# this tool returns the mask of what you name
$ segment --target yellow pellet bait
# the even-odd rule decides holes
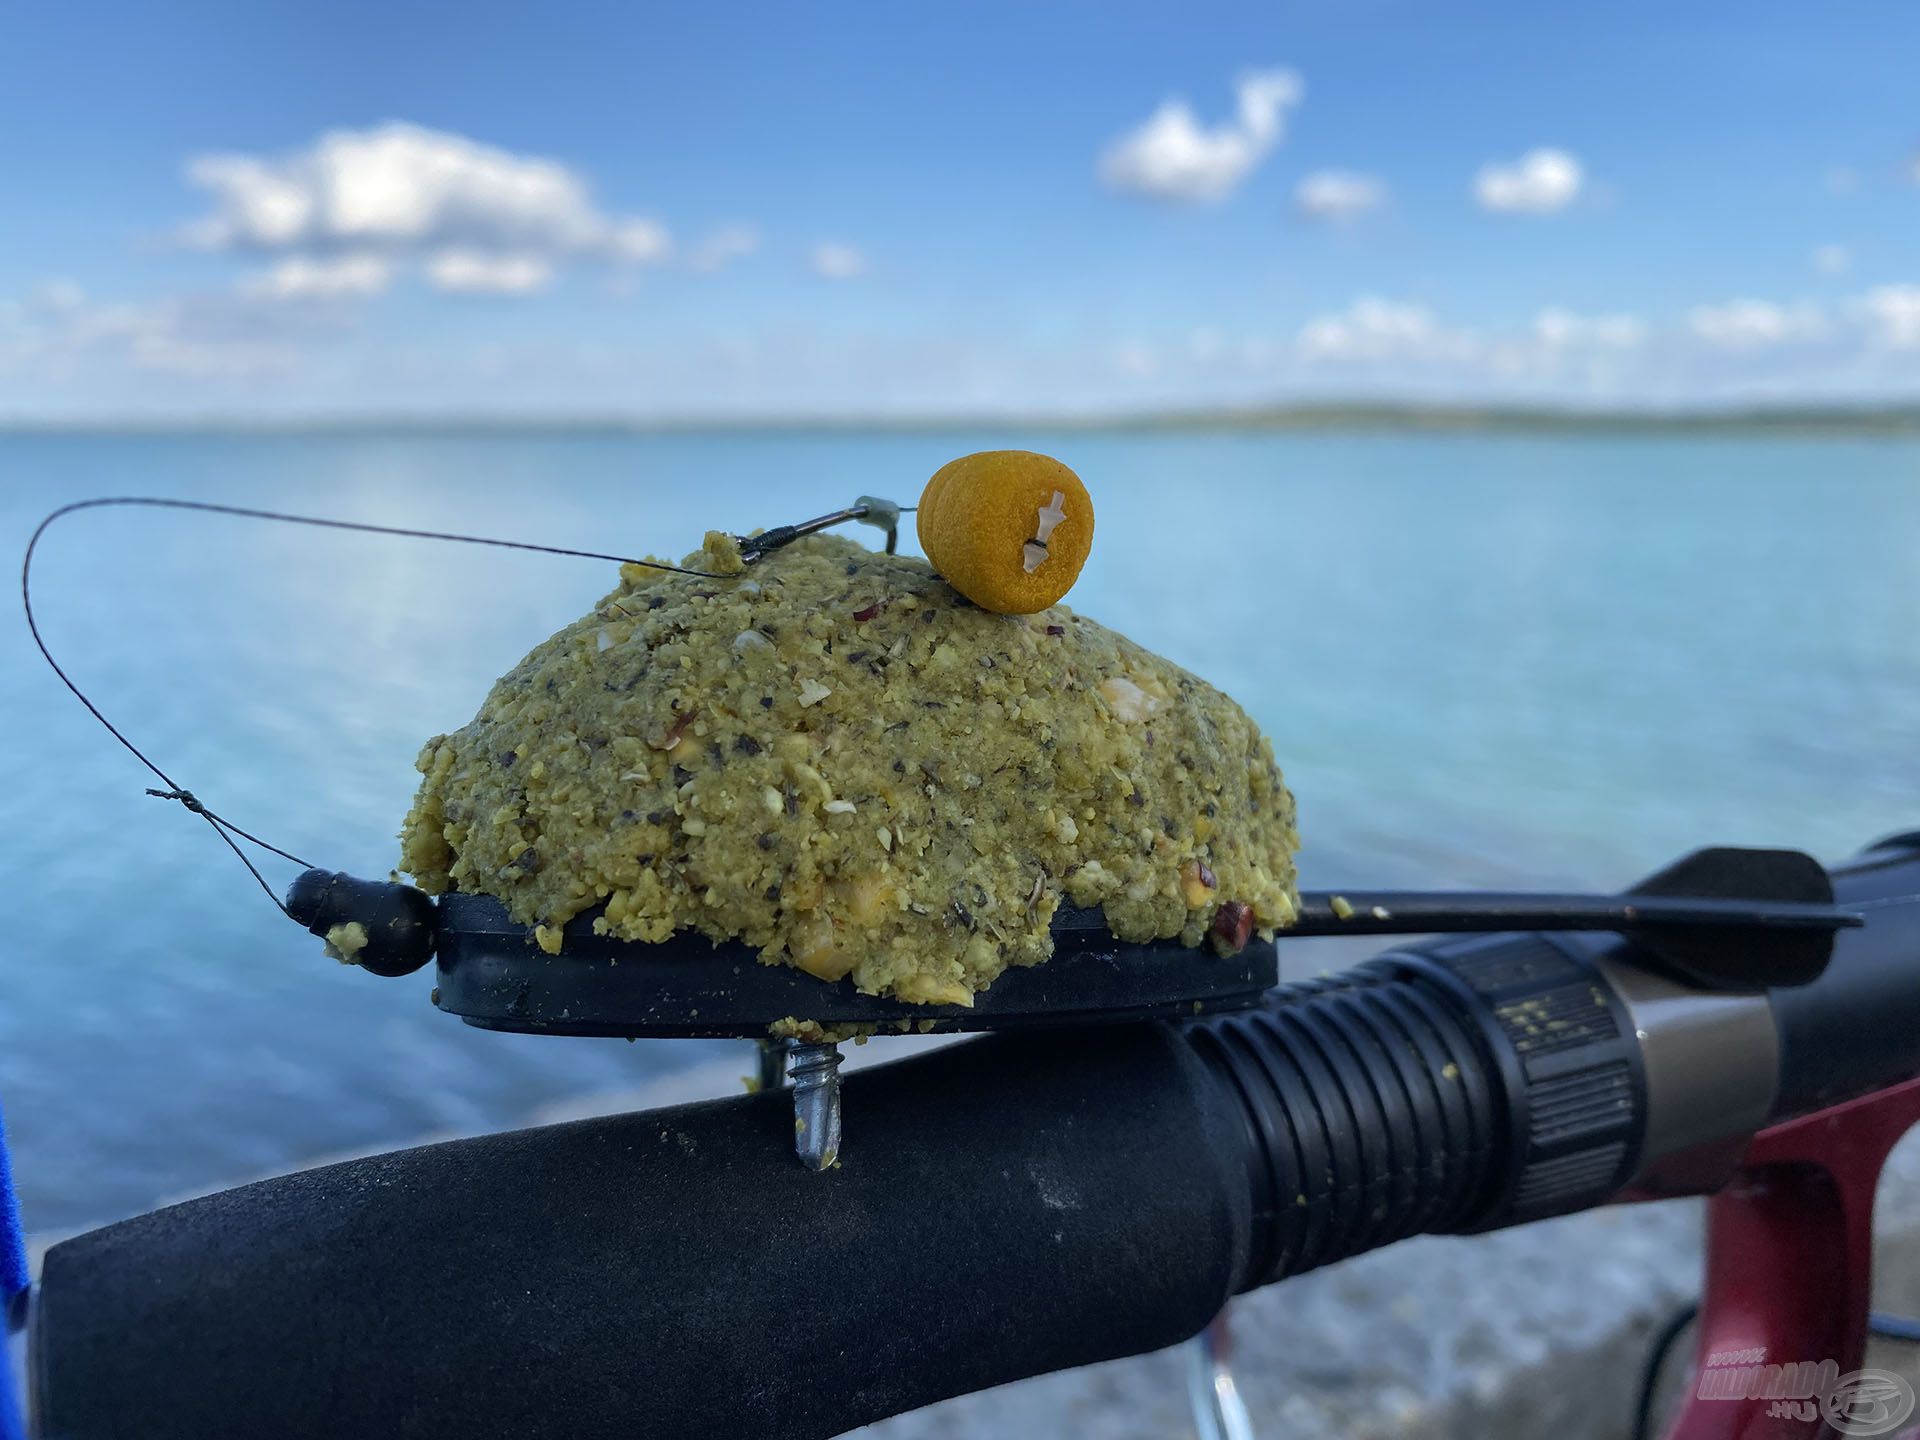
[[[942,578],[983,609],[1005,614],[1035,614],[1060,600],[1073,585],[1090,551],[1094,525],[1093,507],[1085,486],[1070,468],[1050,457],[1025,450],[983,451],[951,461],[932,477],[920,499],[916,515],[918,537],[926,555]]]

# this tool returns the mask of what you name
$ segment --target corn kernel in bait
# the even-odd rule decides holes
[[[916,510],[917,532],[923,549],[941,577],[983,609],[1005,614],[1035,614],[1060,600],[1073,585],[1090,551],[1095,519],[1090,497],[1076,474],[1061,462],[1035,452],[1005,450],[981,452],[956,459],[934,474]]]

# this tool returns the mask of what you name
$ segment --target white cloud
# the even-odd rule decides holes
[[[672,254],[671,238],[665,227],[650,219],[632,218],[613,224],[607,231],[603,242],[606,253],[614,259],[632,264],[649,264],[663,262]]]
[[[242,281],[242,294],[281,299],[327,299],[371,296],[384,290],[392,279],[393,265],[383,255],[351,253],[329,258],[295,255],[285,258],[268,269]]]
[[[188,162],[188,181],[215,194],[216,214],[190,224],[182,234],[190,244],[210,249],[222,249],[246,244],[262,248],[277,248],[304,242],[315,219],[315,202],[308,186],[282,175],[261,161],[241,155],[205,155]]]
[[[1621,313],[1580,314],[1564,307],[1550,306],[1539,310],[1525,330],[1494,333],[1472,358],[1480,359],[1493,378],[1536,386],[1563,378],[1583,382],[1587,392],[1596,394],[1612,390],[1624,367],[1648,344],[1650,327],[1636,315]]]
[[[651,219],[603,214],[580,175],[555,160],[517,154],[459,135],[391,121],[369,129],[328,131],[306,149],[273,159],[243,154],[203,155],[189,162],[187,178],[212,196],[212,212],[186,228],[183,238],[202,248],[417,253],[451,248],[514,254],[580,254],[636,263],[658,262],[670,250],[666,232]]]
[[[545,288],[553,280],[552,264],[542,255],[521,253],[494,253],[456,248],[435,253],[426,263],[426,274],[430,284],[443,291],[462,294],[525,295]]]
[[[1345,222],[1385,205],[1387,194],[1385,185],[1375,177],[1349,172],[1329,170],[1311,173],[1301,180],[1295,189],[1295,202],[1298,209],[1310,219]]]
[[[1787,306],[1755,299],[1734,299],[1721,304],[1695,307],[1687,314],[1687,326],[1694,337],[1715,348],[1733,351],[1755,351],[1820,337],[1826,330],[1825,318],[1817,307],[1806,305]]]
[[[1414,360],[1464,356],[1473,348],[1471,335],[1442,327],[1428,307],[1420,303],[1398,302],[1377,297],[1360,297],[1343,311],[1312,318],[1299,330],[1294,343],[1297,353],[1306,361],[1355,361]]]
[[[86,303],[86,293],[78,283],[68,279],[59,278],[46,281],[35,287],[28,302],[31,307],[55,312],[76,309]]]
[[[13,369],[41,380],[67,381],[80,374],[99,374],[100,367],[199,380],[246,381],[297,367],[298,350],[280,319],[288,308],[277,303],[264,306],[230,296],[179,296],[139,302],[97,301],[71,282],[63,281],[40,287],[22,303],[0,303],[0,374]]]
[[[821,278],[838,281],[855,279],[864,275],[868,267],[867,258],[861,250],[844,243],[828,241],[817,244],[810,253],[809,264],[814,273]]]
[[[1159,370],[1159,357],[1154,348],[1143,341],[1133,340],[1121,343],[1113,351],[1111,357],[1113,367],[1123,375],[1137,379],[1152,377]]]
[[[1579,159],[1562,150],[1536,147],[1510,163],[1488,163],[1475,176],[1473,191],[1482,208],[1499,213],[1544,214],[1562,210],[1579,197],[1586,177]]]
[[[1813,250],[1812,261],[1815,270],[1824,275],[1841,275],[1851,268],[1852,256],[1848,247],[1837,244],[1824,244]]]
[[[1876,288],[1856,302],[1854,310],[1869,325],[1874,341],[1887,349],[1920,349],[1920,285],[1895,285]]]
[[[1623,350],[1639,347],[1646,339],[1647,327],[1638,317],[1628,314],[1603,314],[1583,316],[1561,308],[1549,307],[1536,314],[1533,326],[1533,337],[1542,345],[1554,350],[1582,349]]]
[[[1286,113],[1300,103],[1304,92],[1300,78],[1291,70],[1277,69],[1245,73],[1236,84],[1236,118],[1213,128],[1204,128],[1184,99],[1169,98],[1145,122],[1110,145],[1100,160],[1100,175],[1111,188],[1173,203],[1208,203],[1225,199],[1282,139]]]
[[[1858,191],[1859,183],[1857,173],[1849,167],[1832,167],[1824,175],[1824,184],[1829,193],[1837,197],[1850,197]]]
[[[757,227],[743,223],[731,223],[719,227],[695,245],[688,255],[687,264],[697,273],[716,273],[732,262],[755,254],[761,246],[761,237]]]

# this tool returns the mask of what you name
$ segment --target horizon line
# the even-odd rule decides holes
[[[1364,400],[1112,410],[833,413],[729,412],[653,415],[617,411],[373,410],[247,415],[212,411],[197,415],[0,416],[0,434],[231,434],[521,432],[676,434],[743,432],[900,433],[991,429],[1108,432],[1200,430],[1615,430],[1670,431],[1729,430],[1847,432],[1882,434],[1920,433],[1920,399],[1849,402],[1799,401],[1591,406],[1569,403],[1494,403]]]

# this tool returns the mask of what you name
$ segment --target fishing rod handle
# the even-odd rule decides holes
[[[1775,990],[1769,996],[1780,1039],[1780,1084],[1771,1119],[1786,1119],[1822,1109],[1920,1075],[1920,830],[1886,838],[1831,872],[1838,904],[1859,909],[1868,922],[1861,930],[1840,932],[1826,973],[1809,985]]]
[[[459,1141],[322,1168],[206,1197],[77,1237],[48,1252],[30,1344],[42,1433],[77,1440],[114,1434],[134,1414],[148,1436],[519,1436],[825,1437],[956,1394],[1172,1344],[1199,1330],[1232,1294],[1424,1231],[1476,1229],[1596,1203],[1617,1188],[1634,1152],[1634,1107],[1595,1127],[1565,1123],[1567,1087],[1527,1070],[1525,1007],[1506,992],[1565,980],[1561,972],[1404,953],[1328,980],[1280,988],[1261,1011],[1175,1027],[1156,1024],[998,1035],[848,1078],[843,1164],[818,1175],[793,1163],[791,1107],[776,1093]]]
[[[1176,1343],[1201,1328],[1231,1295],[1274,1276],[1283,1249],[1300,1268],[1393,1239],[1423,1223],[1465,1220],[1502,1158],[1489,1117],[1472,1122],[1487,1141],[1419,1174],[1340,1169],[1278,1199],[1268,1147],[1293,1151],[1328,1132],[1323,1107],[1349,1117],[1402,1071],[1381,1055],[1251,1103],[1211,1032],[1154,1024],[998,1035],[849,1076],[844,1089],[846,1147],[839,1167],[811,1174],[792,1160],[792,1110],[783,1095],[765,1094],[441,1144],[308,1171],[187,1202],[66,1241],[48,1252],[32,1323],[32,1362],[42,1433],[73,1440],[117,1434],[137,1414],[144,1436],[519,1436],[824,1437],[955,1394]],[[1489,1107],[1494,1084],[1466,1027],[1450,1023],[1422,1036],[1468,1075]],[[1267,1048],[1295,1043],[1293,1024],[1224,1041],[1257,1066]],[[1373,1190],[1425,1197],[1385,1217],[1351,1220]],[[1349,999],[1302,993],[1275,1002],[1317,1019]],[[1397,1164],[1397,1152],[1368,1148],[1357,1164]],[[1379,978],[1358,988],[1389,991],[1426,983]]]

